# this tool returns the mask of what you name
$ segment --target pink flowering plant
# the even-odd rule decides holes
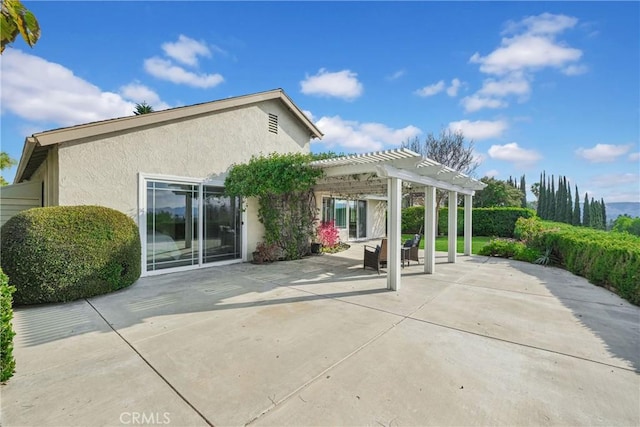
[[[319,243],[321,243],[324,248],[330,248],[334,247],[339,244],[339,230],[335,225],[335,221],[322,221],[317,228],[317,236]]]

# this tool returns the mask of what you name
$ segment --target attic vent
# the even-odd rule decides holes
[[[269,132],[276,134],[278,133],[278,116],[274,114],[269,113],[268,116],[268,128]]]

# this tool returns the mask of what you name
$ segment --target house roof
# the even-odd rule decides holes
[[[483,189],[487,185],[479,181],[453,169],[405,148],[345,156],[315,161],[311,165],[324,169],[324,177],[313,187],[317,191],[325,191],[345,196],[353,196],[370,194],[387,195],[387,177],[400,178],[407,185],[413,188],[417,187],[432,186],[440,189],[473,195],[475,191]]]
[[[293,102],[281,88],[268,91],[175,108],[144,114],[111,119],[55,129],[33,134],[25,139],[23,150],[14,181],[16,183],[29,179],[46,158],[49,147],[60,143],[80,140],[162,123],[207,114],[213,113],[275,99],[279,99],[288,109],[309,130],[310,138],[322,138],[323,134],[303,112]]]

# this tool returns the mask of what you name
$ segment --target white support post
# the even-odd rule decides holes
[[[469,256],[472,254],[472,195],[465,195],[464,198],[464,255]]]
[[[400,255],[401,245],[400,246],[401,237],[401,180],[397,178],[388,178],[388,232],[387,269],[387,288],[391,290],[400,291]]]
[[[448,263],[456,263],[457,229],[457,192],[453,191],[449,191],[448,194]]]
[[[435,250],[436,230],[436,226],[435,222],[436,218],[436,208],[435,187],[431,186],[425,186],[425,197],[424,236],[424,272],[427,274],[433,274],[435,269]]]

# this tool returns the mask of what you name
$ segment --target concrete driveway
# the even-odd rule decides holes
[[[347,252],[261,266],[241,264],[140,279],[134,286],[116,293],[77,302],[16,309],[15,317],[17,373],[2,389],[1,423],[5,426],[192,425],[494,425],[640,425],[640,308],[563,270],[486,257],[460,257],[457,264],[446,264],[446,256],[439,257],[435,275],[422,275],[422,265],[404,268],[400,293],[386,290],[386,276],[361,268],[362,247],[356,244]]]

